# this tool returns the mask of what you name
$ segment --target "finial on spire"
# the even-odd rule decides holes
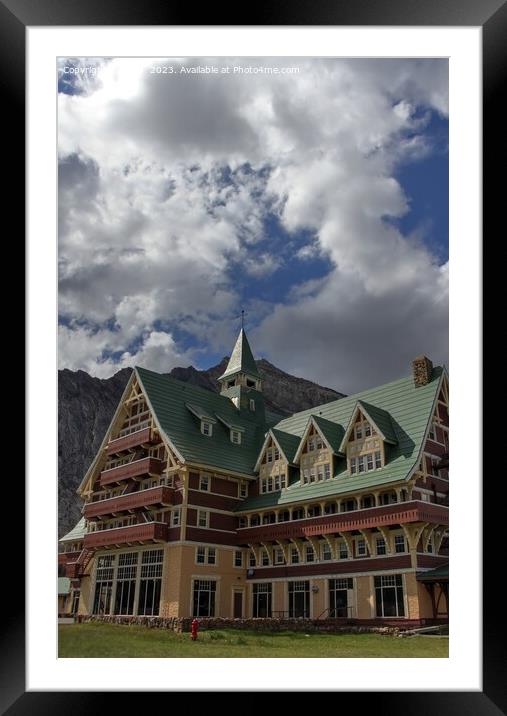
[[[241,316],[239,316],[237,317],[241,319],[241,328],[243,331],[244,327],[244,316],[245,316],[247,312],[243,309],[241,311]]]

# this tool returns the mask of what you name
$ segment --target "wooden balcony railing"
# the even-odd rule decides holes
[[[317,535],[351,531],[414,522],[424,522],[448,525],[448,508],[440,505],[416,501],[409,501],[373,508],[333,514],[299,520],[267,524],[251,527],[238,529],[238,543],[247,544],[253,542],[272,541],[280,539],[299,538]]]
[[[163,465],[162,461],[157,458],[150,457],[146,457],[139,460],[117,466],[101,472],[100,479],[100,485],[103,486],[108,484],[120,482],[135,477],[142,477],[150,475],[160,475],[162,471]]]
[[[139,508],[160,505],[171,505],[173,500],[174,488],[163,485],[99,501],[87,503],[84,507],[83,514],[88,519],[109,515],[113,515],[134,510]]]
[[[84,538],[84,542],[85,548],[94,549],[99,547],[129,545],[147,542],[162,542],[167,541],[168,535],[168,528],[167,524],[159,522],[150,522],[150,523],[131,525],[131,526],[91,532],[86,534]]]
[[[131,448],[146,444],[151,444],[154,440],[154,434],[150,427],[147,427],[142,429],[120,437],[111,440],[107,446],[107,455],[109,456],[128,449]]]

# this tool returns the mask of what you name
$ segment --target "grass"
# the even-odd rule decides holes
[[[423,638],[419,637],[403,638],[374,634],[309,634],[288,632],[270,633],[230,630],[212,630],[200,632],[198,640],[193,643],[188,633],[179,634],[166,630],[132,626],[89,623],[79,624],[59,625],[59,658],[103,657],[192,658],[243,658],[267,657],[292,658],[296,657],[317,658],[327,657],[358,658],[370,657],[375,658],[448,658],[448,637]]]

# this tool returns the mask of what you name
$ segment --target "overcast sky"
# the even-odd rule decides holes
[[[448,361],[448,68],[447,60],[176,59],[80,59],[59,61],[59,257],[60,367],[83,370],[103,378],[134,364],[165,373],[175,366],[211,367],[232,350],[242,307],[246,310],[246,328],[254,352],[285,371],[349,393],[409,374],[411,360],[423,352],[438,364]],[[180,71],[216,67],[217,73]]]

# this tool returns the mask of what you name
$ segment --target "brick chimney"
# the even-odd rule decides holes
[[[414,383],[416,387],[422,386],[428,384],[431,380],[433,368],[433,365],[430,359],[423,355],[413,360],[412,365]]]

